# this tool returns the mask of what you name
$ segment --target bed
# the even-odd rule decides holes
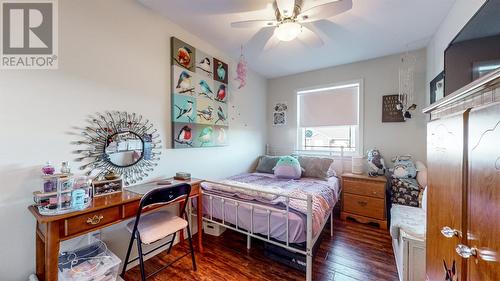
[[[306,242],[307,210],[298,206],[294,207],[293,200],[288,213],[284,212],[286,208],[286,196],[268,196],[268,194],[259,194],[260,190],[254,190],[247,192],[243,187],[272,186],[272,190],[284,194],[294,194],[299,196],[303,190],[313,194],[313,236],[321,231],[320,227],[329,216],[339,197],[340,186],[338,177],[332,177],[327,180],[312,178],[302,178],[298,180],[280,179],[271,174],[257,173],[244,173],[219,182],[205,182],[201,185],[206,196],[203,197],[203,214],[212,219],[216,219],[245,230],[291,244],[296,244]],[[267,209],[261,208],[261,205],[274,209],[269,215],[269,232],[268,229],[268,216]],[[237,210],[235,201],[228,200],[227,198],[237,198],[239,202]],[[235,188],[226,188],[228,184]],[[288,232],[286,218],[288,214]],[[251,218],[252,208],[253,207],[253,218]],[[227,202],[223,205],[222,200]]]
[[[312,281],[312,266],[313,248],[329,218],[333,217],[333,209],[339,198],[341,189],[339,178],[335,176],[324,178],[303,177],[297,180],[279,179],[272,174],[255,172],[236,175],[220,181],[206,181],[201,184],[203,196],[203,220],[214,223],[247,235],[247,248],[251,247],[251,238],[259,239],[271,244],[305,256],[306,264],[306,281]],[[343,149],[340,149],[340,159],[342,164]],[[331,233],[333,236],[333,224],[331,224]]]

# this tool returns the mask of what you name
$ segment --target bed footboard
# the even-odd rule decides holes
[[[331,219],[331,235],[333,235],[333,207],[329,212],[323,221],[320,229],[317,233],[313,233],[313,196],[308,193],[307,198],[300,198],[276,192],[266,191],[258,191],[273,195],[285,197],[285,208],[281,209],[271,206],[246,201],[238,198],[215,194],[202,190],[203,197],[208,199],[209,203],[209,207],[208,214],[204,215],[203,220],[223,226],[227,228],[241,233],[247,235],[247,247],[251,248],[251,238],[255,238],[283,248],[306,256],[306,281],[312,281],[313,248],[325,226],[329,216]],[[307,207],[306,220],[306,244],[305,249],[294,247],[290,242],[290,199],[302,200],[306,202]],[[278,213],[284,216],[286,220],[286,241],[281,241],[271,238],[271,214]],[[258,233],[254,232],[254,213],[256,210],[263,211],[267,217],[267,230],[266,234]],[[239,219],[239,208],[244,205],[250,208],[250,220],[248,229],[241,227]],[[229,224],[226,220],[225,208],[226,204],[230,204],[236,211],[235,222]],[[214,217],[213,208],[214,200],[218,200],[222,205],[222,212],[220,220]],[[223,183],[208,181],[207,182],[230,187],[244,188]]]

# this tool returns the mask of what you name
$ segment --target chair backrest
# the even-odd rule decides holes
[[[144,208],[151,205],[158,204],[168,204],[174,201],[178,200],[184,196],[186,202],[191,190],[191,186],[186,183],[182,183],[177,185],[161,187],[152,190],[145,194],[142,198],[140,202],[140,208]]]
[[[139,222],[143,209],[149,206],[157,204],[167,205],[174,202],[179,202],[181,205],[182,203],[179,216],[182,217],[184,216],[186,207],[191,189],[191,185],[184,183],[171,186],[160,187],[152,190],[145,194],[140,201],[140,205],[137,212],[133,233],[137,230],[137,226]]]

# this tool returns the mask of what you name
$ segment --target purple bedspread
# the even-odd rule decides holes
[[[338,200],[339,192],[339,180],[334,176],[327,181],[313,178],[303,178],[299,180],[279,179],[270,174],[256,173],[245,173],[228,178],[227,180],[263,188],[268,187],[270,191],[276,192],[278,190],[282,193],[305,199],[309,193],[313,199],[313,234],[317,233]],[[286,241],[286,216],[279,212],[271,212],[269,217],[270,233],[268,233],[268,215],[263,209],[254,208],[253,225],[251,225],[251,205],[240,204],[236,213],[236,206],[226,201],[223,209],[221,200],[214,198],[211,207],[209,197],[204,195],[203,214],[209,215],[211,209],[213,217],[221,219],[234,225],[238,222],[238,227],[248,230],[253,229],[253,232],[269,236],[281,241]],[[289,205],[290,209],[289,218],[289,230],[288,235],[290,243],[303,243],[306,239],[306,222],[307,206],[304,200],[291,199]],[[285,197],[279,196],[272,198],[233,191],[219,189],[217,184],[205,182],[201,184],[204,192],[227,197],[234,197],[249,202],[272,206],[277,209],[286,209],[286,202]]]

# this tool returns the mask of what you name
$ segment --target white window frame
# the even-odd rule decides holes
[[[304,149],[303,136],[304,132],[302,131],[305,129],[300,127],[300,95],[307,94],[313,94],[317,92],[322,92],[326,90],[349,87],[354,85],[358,85],[358,124],[357,129],[355,132],[355,138],[356,150],[353,152],[345,151],[345,156],[359,156],[364,155],[364,82],[362,78],[354,80],[339,82],[311,87],[303,88],[296,90],[297,116],[297,131],[296,148],[299,152]],[[332,152],[330,151],[311,150],[312,153],[321,154],[329,154]]]

